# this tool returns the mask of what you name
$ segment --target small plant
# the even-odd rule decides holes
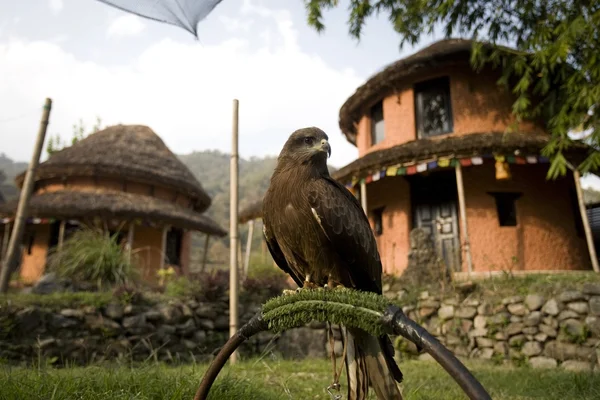
[[[114,298],[118,300],[121,304],[135,304],[140,302],[142,298],[142,292],[135,287],[127,284],[123,284],[115,288],[112,293]]]
[[[165,268],[161,269],[157,272],[157,274],[159,278],[159,284],[161,287],[172,280],[175,275],[175,270],[171,265],[169,268],[163,269]]]
[[[491,361],[496,365],[500,365],[504,363],[505,357],[503,354],[498,353],[494,353],[491,359]]]
[[[70,238],[65,241],[61,250],[53,249],[48,259],[49,270],[53,271],[60,277],[70,279],[76,282],[93,283],[100,289],[104,287],[128,283],[136,274],[132,265],[119,243],[117,233],[111,235],[103,230],[92,228],[84,228],[75,232]]]
[[[165,287],[164,293],[168,296],[173,297],[194,297],[199,295],[200,289],[200,285],[196,281],[191,279],[188,277],[176,277],[166,282]]]
[[[574,334],[568,329],[566,325],[565,325],[560,328],[561,337],[562,336],[569,342],[579,345],[583,345],[586,341],[590,333],[590,331],[588,327],[584,325],[579,333]]]

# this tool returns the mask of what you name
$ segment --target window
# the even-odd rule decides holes
[[[418,138],[423,138],[450,133],[453,129],[453,121],[451,107],[449,81],[449,77],[442,77],[416,84],[414,89],[415,97],[415,109],[417,134]]]
[[[382,207],[372,210],[374,222],[374,232],[377,237],[383,233],[383,215],[384,207]]]
[[[384,132],[384,126],[383,105],[381,101],[374,105],[371,109],[371,116],[370,114],[371,122],[371,145],[375,145],[383,140],[385,135]]]
[[[181,229],[172,228],[167,232],[166,243],[166,253],[167,263],[173,265],[180,266],[181,258],[181,252],[183,233]]]
[[[522,193],[498,192],[489,194],[495,197],[498,220],[500,226],[517,226],[516,204],[516,200],[521,197]]]

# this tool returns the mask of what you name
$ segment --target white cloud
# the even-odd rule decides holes
[[[273,46],[251,47],[250,42],[258,37],[229,38],[214,46],[201,45],[197,41],[179,42],[169,39],[162,40],[145,49],[133,63],[116,67],[82,61],[62,48],[60,43],[34,42],[13,39],[3,42],[0,38],[0,75],[12,78],[0,81],[0,108],[7,117],[17,116],[41,106],[45,97],[51,97],[54,102],[48,134],[60,132],[64,138],[70,138],[73,124],[81,118],[91,127],[97,114],[106,124],[135,123],[148,125],[157,132],[175,153],[185,153],[206,149],[230,150],[232,98],[240,99],[240,155],[244,157],[269,154],[276,155],[291,132],[301,127],[319,126],[329,134],[333,149],[331,164],[341,166],[357,157],[356,149],[345,140],[337,125],[340,106],[363,80],[350,69],[342,70],[331,68],[320,57],[303,52],[298,45],[297,38],[289,13],[276,12],[267,17],[273,26],[269,35],[275,42]],[[39,118],[35,111],[30,117],[0,124],[0,139],[3,149],[9,156],[21,160],[29,159]]]
[[[230,32],[248,32],[252,26],[254,22],[253,20],[247,19],[234,18],[224,15],[219,16],[219,20],[223,25],[226,30]]]
[[[145,26],[140,17],[132,14],[128,14],[117,17],[110,24],[107,30],[107,36],[111,37],[134,36],[138,35],[144,30]]]
[[[63,0],[49,0],[49,6],[52,11],[55,15],[57,14],[63,9],[64,5]]]

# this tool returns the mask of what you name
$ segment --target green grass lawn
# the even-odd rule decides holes
[[[149,365],[137,368],[101,366],[82,368],[53,369],[49,368],[35,369],[0,367],[0,399],[55,399],[109,399],[113,400],[134,399],[192,399],[206,365],[175,367]],[[330,399],[325,389],[331,381],[331,364],[324,360],[294,362],[269,359],[249,360],[224,369],[212,389],[210,398],[222,400],[237,399]],[[577,374],[557,370],[547,371],[472,363],[466,364],[488,390],[494,400],[539,399],[553,400],[600,399],[600,374],[581,373]],[[424,361],[410,361],[400,364],[405,376],[404,390],[405,399],[466,399],[457,385],[436,363]],[[340,382],[345,386],[344,376]]]

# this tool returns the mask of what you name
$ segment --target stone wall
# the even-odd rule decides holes
[[[163,302],[156,304],[121,304],[115,301],[101,306],[61,307],[48,308],[39,306],[19,307],[5,303],[0,308],[0,358],[7,361],[29,363],[40,358],[59,365],[69,362],[81,364],[118,359],[139,361],[154,360],[169,362],[206,361],[226,342],[229,329],[228,298],[208,303],[192,300]],[[423,291],[417,300],[402,307],[405,313],[423,326],[459,357],[484,359],[500,363],[528,364],[537,368],[562,368],[570,370],[587,370],[599,368],[600,348],[600,284],[585,284],[581,290],[567,290],[547,298],[538,294],[518,295],[492,300],[473,295],[450,295],[443,298]],[[315,322],[306,327],[291,330],[277,336],[266,331],[250,339],[240,350],[242,356],[254,356],[274,353],[286,358],[327,357],[329,345],[324,324]],[[426,358],[426,354],[418,355],[413,344],[401,338],[395,338],[398,358],[415,357]],[[243,303],[240,314],[242,324],[252,317],[260,306],[257,301]],[[388,288],[384,294],[399,304],[406,302],[399,299],[402,293]],[[341,355],[343,347],[336,329],[335,353]]]
[[[554,368],[559,367],[569,370],[587,370],[600,368],[600,284],[585,284],[582,290],[567,290],[549,298],[533,293],[524,296],[516,295],[492,301],[476,297],[468,297],[461,300],[457,297],[440,298],[423,291],[416,304],[403,307],[404,312],[423,326],[458,356],[529,365],[540,368]],[[404,340],[397,340],[397,347],[407,355],[416,355],[416,347]],[[387,296],[394,297],[394,292],[388,292]]]
[[[30,363],[41,358],[57,365],[69,363],[82,364],[118,359],[139,361],[154,360],[173,362],[205,361],[225,343],[229,335],[229,322],[228,299],[224,298],[219,301],[203,303],[192,300],[141,305],[112,302],[102,306],[85,306],[74,308],[32,306],[20,307],[3,304],[0,308],[0,359],[10,362]],[[279,336],[264,332],[252,338],[239,349],[243,356],[261,355],[266,351],[274,350],[289,358],[318,357],[325,356],[325,332],[323,324],[312,324],[307,327],[290,330]],[[258,303],[241,305],[241,322],[245,323],[260,308]]]

